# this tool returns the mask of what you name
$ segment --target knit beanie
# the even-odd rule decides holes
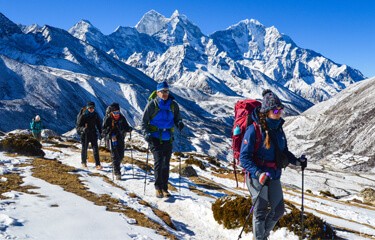
[[[169,87],[167,82],[165,81],[158,83],[157,86],[157,91],[160,91],[166,89],[167,91]]]
[[[93,102],[88,102],[87,105],[88,108],[95,108],[95,103]]]
[[[270,110],[277,108],[284,108],[284,106],[281,102],[278,96],[269,89],[267,89],[263,91],[262,96],[263,96],[262,105],[260,111],[260,112],[265,113],[269,111]]]
[[[120,108],[118,103],[115,102],[110,105],[111,111],[118,111]]]

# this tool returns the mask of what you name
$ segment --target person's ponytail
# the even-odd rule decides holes
[[[260,124],[263,131],[265,131],[266,135],[264,142],[264,145],[266,149],[270,149],[271,143],[270,139],[267,125],[266,121],[267,113],[263,113],[259,112],[259,114]]]

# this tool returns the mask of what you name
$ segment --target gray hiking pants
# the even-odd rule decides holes
[[[253,229],[254,239],[259,240],[265,240],[269,236],[270,232],[284,213],[284,205],[283,194],[280,180],[270,180],[268,186],[266,185],[264,186],[256,203],[254,207],[253,216]],[[246,175],[246,183],[252,198],[253,203],[258,195],[260,190],[262,186],[257,179],[252,178]]]

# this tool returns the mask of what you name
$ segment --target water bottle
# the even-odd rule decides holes
[[[117,139],[116,134],[112,134],[111,137],[112,141],[112,145],[115,146],[117,146]]]
[[[234,130],[233,133],[234,136],[236,136],[240,134],[241,132],[241,130],[239,126],[237,125]]]

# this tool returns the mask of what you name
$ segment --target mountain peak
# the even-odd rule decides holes
[[[77,23],[70,29],[69,30],[70,33],[74,31],[89,32],[87,31],[94,32],[100,32],[100,30],[95,27],[90,21],[86,20],[83,19]]]
[[[173,13],[171,17],[171,18],[174,17],[179,16],[180,15],[178,10],[176,9]]]
[[[104,34],[87,20],[81,20],[68,30],[69,33],[75,37],[80,39],[86,41],[89,39],[96,39],[96,41],[100,41],[104,36]]]
[[[168,20],[167,18],[154,10],[151,10],[145,14],[142,18],[136,25],[135,27],[139,32],[149,34],[147,35],[152,35],[160,30],[165,24]]]
[[[259,20],[253,19],[246,19],[242,21],[239,22],[243,22],[248,25],[251,24],[255,25],[259,25],[263,27],[265,26],[258,21]]]
[[[227,28],[227,30],[233,30],[233,29],[246,27],[248,29],[262,29],[264,32],[264,30],[266,27],[257,20],[253,19],[245,19]]]
[[[12,34],[18,33],[22,33],[22,31],[19,26],[18,26],[13,22],[6,17],[6,16],[1,13],[0,14],[0,37],[14,35]]]

